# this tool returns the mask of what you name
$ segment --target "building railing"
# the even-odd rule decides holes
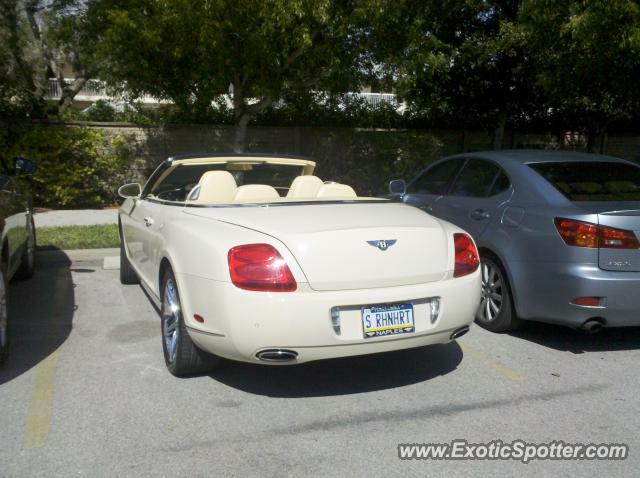
[[[123,102],[122,98],[119,98],[110,93],[104,81],[92,79],[86,82],[74,98],[77,101],[93,103],[99,100],[119,102]],[[60,99],[62,95],[62,89],[58,80],[51,77],[48,81],[48,89],[45,98],[52,100]],[[155,104],[166,103],[165,101],[159,100],[153,97],[145,95],[137,99],[144,104]],[[65,78],[65,82],[71,83],[75,80],[72,78]]]
[[[75,97],[75,101],[89,102],[93,103],[99,100],[112,101],[123,101],[110,94],[104,81],[92,79],[86,82]],[[404,105],[399,102],[395,94],[389,93],[378,93],[354,92],[352,93],[347,93],[347,96],[364,100],[369,104],[373,106],[377,106],[383,103],[388,103],[395,106],[400,109],[404,109]],[[52,100],[60,99],[62,95],[62,89],[57,79],[51,77],[48,81],[48,89],[46,98]],[[166,101],[159,100],[150,96],[143,96],[137,100],[147,104],[155,104],[166,103]],[[66,82],[71,83],[75,80],[72,78],[65,78]]]
[[[76,96],[79,100],[80,97],[90,99],[96,101],[99,99],[107,99],[112,98],[107,93],[106,87],[105,83],[99,80],[88,80],[83,86]],[[62,87],[57,79],[50,78],[48,81],[48,86],[47,99],[59,99],[62,95]],[[65,78],[65,82],[71,83],[75,80],[71,78]]]

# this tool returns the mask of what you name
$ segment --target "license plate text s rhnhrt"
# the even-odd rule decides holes
[[[415,327],[413,311],[413,306],[408,302],[403,304],[390,304],[363,306],[361,310],[364,338],[369,338],[407,333],[411,333],[415,331]]]

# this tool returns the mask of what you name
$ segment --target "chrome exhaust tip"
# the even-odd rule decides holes
[[[259,360],[267,362],[277,362],[279,363],[292,361],[296,359],[298,355],[295,351],[283,349],[268,349],[260,351],[255,355]]]
[[[604,325],[604,321],[601,319],[594,318],[586,320],[580,328],[589,334],[595,334],[599,332],[603,329]]]
[[[469,326],[465,326],[458,329],[451,333],[450,340],[454,340],[461,337],[467,333],[470,329],[470,327]]]

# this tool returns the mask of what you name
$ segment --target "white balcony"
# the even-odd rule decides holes
[[[103,100],[107,101],[116,102],[122,101],[122,99],[116,97],[108,92],[105,82],[93,79],[87,81],[75,97],[74,101],[86,103],[93,103],[99,100]],[[51,77],[48,81],[48,90],[45,98],[51,100],[56,100],[61,98],[62,94],[62,90],[57,79]],[[146,95],[137,99],[137,101],[147,104],[152,104],[167,103],[164,101]],[[72,78],[65,78],[66,82],[71,83],[75,80]]]
[[[121,102],[123,98],[118,98],[108,92],[105,82],[93,79],[88,80],[76,96],[75,95],[74,101],[85,103],[93,103],[99,100],[103,100],[113,102]],[[400,113],[404,112],[404,103],[398,102],[396,95],[391,93],[380,93],[355,92],[346,94],[350,97],[361,99],[373,106],[377,106],[383,103],[393,104]],[[50,78],[48,82],[48,91],[45,98],[51,100],[56,100],[61,98],[62,92],[58,80],[54,78]],[[159,100],[151,96],[144,96],[137,99],[140,103],[151,105],[161,104],[167,102],[163,100]],[[230,98],[227,98],[228,107],[232,107],[232,102]],[[71,83],[75,80],[71,78],[65,78],[66,82]]]

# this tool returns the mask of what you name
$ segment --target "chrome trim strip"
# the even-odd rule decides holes
[[[393,202],[385,198],[376,199],[354,200],[309,201],[295,201],[287,202],[265,203],[248,203],[226,204],[213,205],[201,204],[191,204],[184,202],[175,202],[156,199],[156,198],[147,197],[143,200],[155,203],[170,206],[175,206],[189,208],[226,208],[259,207],[263,208],[289,206],[322,205],[349,204],[365,204],[369,203],[386,204]]]
[[[363,339],[353,342],[337,344],[303,346],[290,346],[289,349],[308,349],[333,347],[354,346],[361,346],[365,347],[371,344],[396,341],[407,340],[431,336],[449,334],[457,329],[455,328],[450,328],[445,330],[441,330],[436,332],[429,332],[417,334],[408,333],[406,334],[397,334],[400,336],[392,339],[378,340],[375,338],[365,340]]]
[[[143,290],[148,297],[151,301],[154,306],[158,311],[161,310],[161,301],[160,299],[146,283],[141,278],[140,283],[140,284]]]

